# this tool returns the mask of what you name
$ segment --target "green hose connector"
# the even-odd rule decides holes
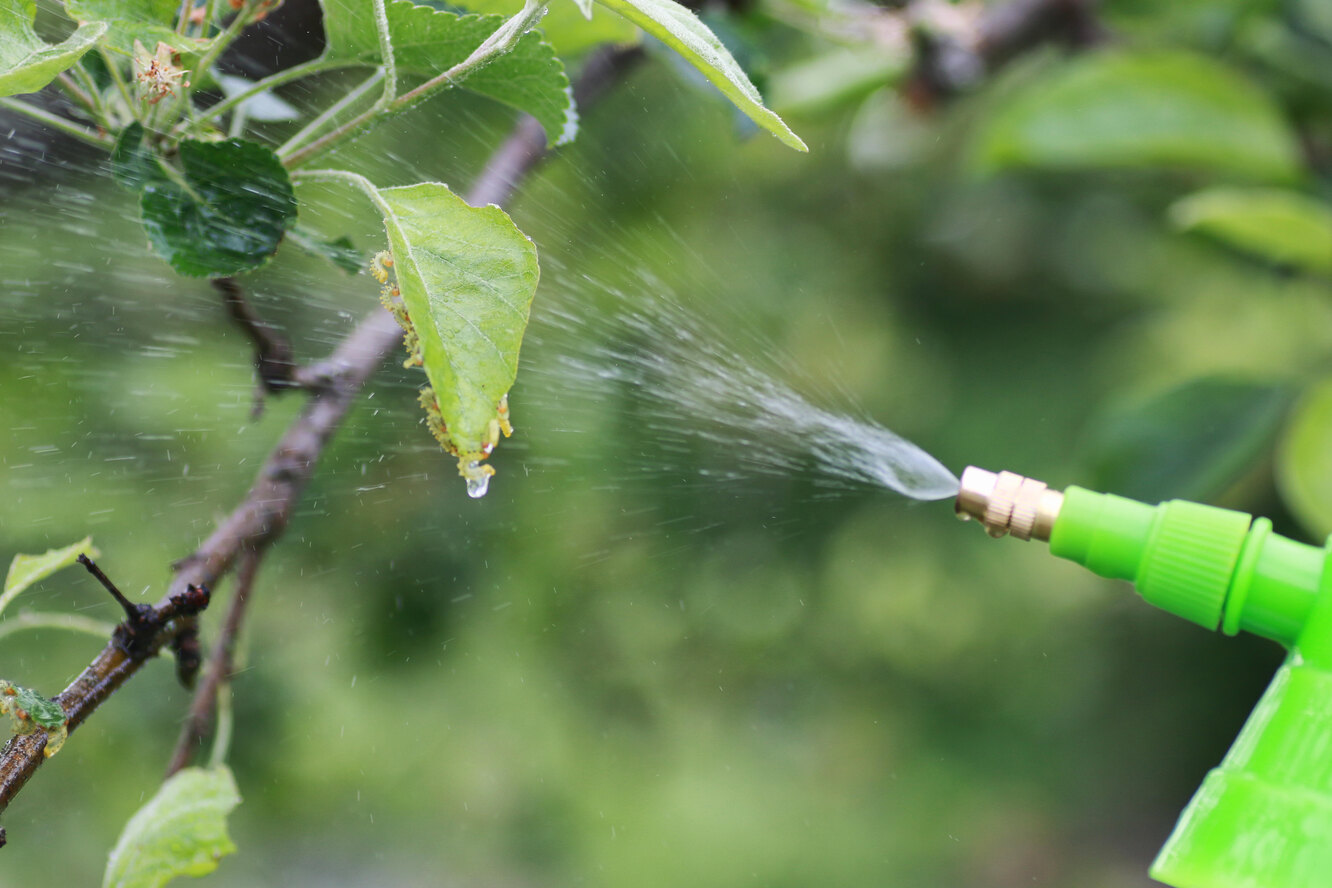
[[[957,506],[960,516],[980,519],[991,534],[1047,539],[1053,554],[1076,562],[1102,576],[1131,581],[1147,602],[1205,627],[1233,635],[1242,630],[1275,640],[1291,651],[1223,762],[1206,777],[1151,868],[1152,877],[1175,888],[1325,888],[1332,885],[1332,568],[1332,541],[1323,549],[1276,535],[1269,520],[1234,511],[1177,500],[1153,506],[1072,486],[1060,495],[1029,479],[971,468],[964,473]]]

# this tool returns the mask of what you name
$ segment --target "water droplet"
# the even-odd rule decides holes
[[[490,481],[490,474],[477,471],[476,473],[465,477],[467,494],[470,498],[477,499],[486,495]],[[473,462],[468,465],[469,470],[479,469],[479,462]]]

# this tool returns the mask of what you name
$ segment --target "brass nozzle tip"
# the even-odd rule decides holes
[[[1049,489],[1044,483],[1010,472],[993,473],[971,465],[962,473],[959,493],[955,505],[956,512],[962,520],[974,519],[982,523],[989,535],[999,537],[1009,533],[1018,538],[1048,541],[1063,501],[1063,494]]]

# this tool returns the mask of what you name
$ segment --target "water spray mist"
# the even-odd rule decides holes
[[[1332,542],[1322,549],[1275,534],[1269,519],[1177,499],[1154,506],[1073,486],[1060,493],[1031,478],[969,467],[963,473],[955,507],[960,518],[979,521],[990,535],[1047,541],[1053,554],[1076,562],[1102,576],[1130,581],[1147,602],[1213,630],[1254,633],[1281,643],[1291,651],[1221,765],[1209,773],[1152,866],[1152,877],[1176,888],[1325,888],[1332,883],[1332,569]]]

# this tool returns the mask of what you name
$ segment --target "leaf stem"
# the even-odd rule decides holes
[[[535,27],[545,13],[548,0],[525,0],[523,8],[512,17],[504,22],[465,59],[405,94],[385,104],[381,100],[376,105],[304,147],[284,155],[282,151],[278,152],[288,169],[293,169],[361,131],[381,115],[407,110],[438,90],[455,86],[473,72],[511,49],[525,33]]]
[[[313,157],[330,149],[338,143],[355,134],[383,113],[383,109],[372,107],[306,146],[285,157],[279,152],[285,166],[291,170]]]
[[[134,102],[132,93],[122,75],[118,61],[104,48],[99,46],[98,51],[101,55],[104,64],[123,101],[126,114],[130,120],[137,119],[135,112],[136,107]],[[113,119],[108,122],[119,123],[119,121]]]
[[[219,684],[216,694],[216,728],[213,745],[209,760],[209,768],[216,769],[225,764],[233,731],[234,718],[233,713],[231,684],[228,677]]]
[[[252,20],[253,15],[260,5],[260,0],[251,0],[239,10],[219,36],[214,38],[196,65],[194,72],[196,78],[203,78],[219,57]],[[162,121],[158,129],[163,131],[173,126],[179,118],[183,117],[191,100],[191,89],[182,86],[179,95]],[[190,121],[185,128],[188,130],[195,121]]]
[[[194,121],[194,125],[205,123],[230,111],[234,108],[255,96],[304,77],[347,66],[347,62],[315,59],[282,70],[253,83],[250,87],[239,93],[232,95],[200,112]]]
[[[535,27],[546,12],[547,0],[525,0],[523,8],[499,27],[464,60],[405,94],[393,103],[393,110],[404,110],[441,88],[451,86],[498,56],[510,50],[525,33]]]
[[[76,83],[73,76],[67,70],[59,74],[56,81],[64,92],[90,112],[95,114],[97,110],[96,105],[92,97],[80,84]]]
[[[374,107],[378,110],[386,107],[392,103],[396,97],[397,81],[397,72],[395,55],[390,33],[385,4],[385,0],[373,0],[374,13],[381,58],[385,75],[384,91]]]
[[[175,28],[176,33],[180,35],[185,35],[188,29],[190,14],[194,7],[194,0],[181,0],[177,14]]]
[[[357,102],[384,77],[384,70],[380,68],[340,100],[319,115],[294,135],[276,151],[279,158],[283,158],[312,138],[326,125],[344,110]]]
[[[109,149],[114,145],[114,140],[110,137],[20,100],[8,97],[0,98],[0,106],[29,117],[68,135],[90,144]]]
[[[345,170],[329,169],[293,171],[292,178],[306,181],[327,183],[340,182],[352,185],[360,189],[386,218],[392,218],[394,213],[372,182],[362,175]]]

